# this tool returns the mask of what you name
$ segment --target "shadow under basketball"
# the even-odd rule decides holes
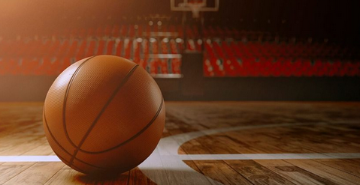
[[[120,174],[115,172],[114,173],[98,174],[94,175],[78,173],[78,174],[74,176],[75,180],[82,183],[87,184],[96,184],[100,183],[102,184],[108,182],[128,182],[129,174],[129,172],[125,172]]]
[[[131,170],[123,173],[113,172],[114,173],[98,174],[94,175],[78,173],[73,177],[75,182],[79,182],[82,184],[123,184],[125,185],[134,184],[155,185],[157,185],[156,184],[144,175],[139,168],[135,168]]]

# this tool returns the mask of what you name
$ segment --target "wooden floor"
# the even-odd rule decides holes
[[[88,176],[72,170],[61,162],[55,161],[45,162],[41,160],[17,162],[6,161],[6,157],[33,156],[55,156],[47,143],[42,126],[42,103],[0,103],[0,184],[132,184],[338,184],[345,185],[360,184],[360,103],[318,102],[166,102],[166,124],[162,138],[155,152],[140,166],[128,172],[116,176],[100,177]]]

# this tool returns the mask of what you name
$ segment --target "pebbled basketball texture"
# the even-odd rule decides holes
[[[44,104],[43,123],[46,136],[51,147],[58,157],[66,164],[77,171],[88,174],[115,172],[119,173],[127,171],[135,167],[147,158],[155,148],[161,137],[165,122],[165,106],[161,92],[155,81],[145,70],[129,60],[114,56],[100,55],[81,60],[70,66],[59,75],[48,91]]]

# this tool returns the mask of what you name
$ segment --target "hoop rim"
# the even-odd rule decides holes
[[[215,0],[215,3],[214,7],[207,7],[206,5],[206,1],[202,1],[205,2],[204,6],[200,8],[199,12],[214,12],[219,10],[219,1],[221,0]],[[181,6],[176,6],[175,4],[175,0],[170,0],[170,5],[171,11],[192,11],[190,7],[185,5]],[[193,2],[183,1],[185,2],[180,4],[190,4],[188,3],[198,4],[197,2]]]

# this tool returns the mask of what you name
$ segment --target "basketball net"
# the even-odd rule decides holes
[[[200,16],[200,12],[201,8],[205,6],[205,3],[203,2],[191,2],[193,3],[188,3],[187,6],[189,7],[193,14],[193,18],[199,18]]]

